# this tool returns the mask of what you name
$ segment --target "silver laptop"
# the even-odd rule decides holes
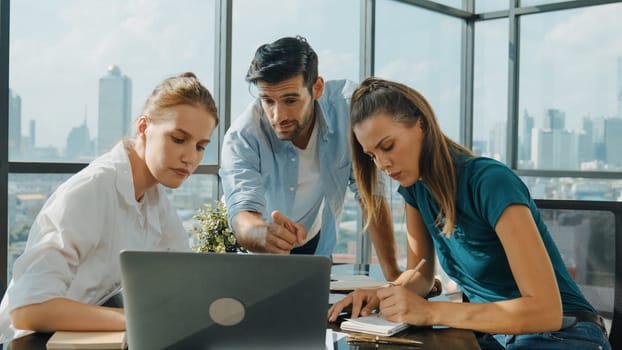
[[[123,293],[129,349],[136,350],[171,349],[325,349],[326,319],[328,300],[331,262],[328,257],[299,255],[237,254],[121,251],[121,265]]]

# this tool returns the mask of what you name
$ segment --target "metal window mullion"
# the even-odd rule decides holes
[[[507,120],[506,163],[513,169],[517,169],[518,156],[517,152],[518,148],[518,127],[519,123],[518,119],[519,83],[520,32],[520,23],[519,18],[516,14],[515,10],[519,5],[519,0],[509,0],[509,18],[508,69],[508,99],[507,112],[508,110]]]
[[[4,296],[4,291],[8,283],[8,194],[8,154],[9,119],[8,115],[9,109],[8,105],[9,99],[9,38],[10,0],[0,0],[0,298]]]
[[[461,76],[460,111],[460,140],[461,144],[468,148],[472,148],[473,138],[473,100],[474,96],[473,92],[474,82],[474,29],[475,21],[472,19],[464,19],[462,34]],[[467,11],[474,12],[474,0],[466,0],[466,5]]]
[[[459,9],[436,2],[428,0],[396,0],[399,2],[415,6],[438,13],[464,19],[473,17],[473,11]]]
[[[360,33],[360,47],[359,51],[360,61],[359,77],[361,81],[367,77],[374,75],[375,35],[375,10],[376,0],[361,0]],[[369,234],[366,230],[363,234],[356,235],[356,255],[355,260],[356,264],[369,264],[371,260],[371,249],[372,243]],[[357,230],[362,231],[364,226],[363,213],[359,209],[357,217]]]
[[[213,93],[219,110],[220,124],[218,128],[217,149],[217,167],[221,164],[220,153],[225,132],[229,127],[231,123],[231,74],[232,30],[232,0],[216,0],[215,19],[215,52],[214,75],[214,89]],[[216,185],[217,187],[213,193],[217,193],[218,198],[222,197],[221,180],[218,175],[218,170],[216,169],[215,174],[217,177]]]

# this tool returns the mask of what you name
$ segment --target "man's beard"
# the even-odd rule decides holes
[[[313,100],[310,102],[313,104],[311,108],[311,113],[303,120],[303,124],[300,124],[298,120],[287,121],[294,124],[295,126],[294,130],[287,132],[281,132],[277,131],[277,126],[273,124],[273,128],[276,132],[277,136],[280,140],[284,140],[291,141],[297,138],[315,119],[315,112],[314,105],[315,101]]]

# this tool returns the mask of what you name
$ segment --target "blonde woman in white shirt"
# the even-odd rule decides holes
[[[0,343],[13,338],[15,330],[50,332],[58,330],[125,330],[123,309],[100,306],[106,297],[120,287],[119,253],[121,249],[174,250],[190,250],[189,240],[180,220],[159,184],[176,189],[197,167],[218,121],[215,103],[209,91],[201,84],[193,73],[185,73],[165,80],[156,87],[145,103],[144,110],[136,121],[136,134],[134,138],[120,142],[109,152],[96,159],[87,167],[62,184],[47,201],[32,226],[25,251],[15,262],[12,279],[0,306]]]

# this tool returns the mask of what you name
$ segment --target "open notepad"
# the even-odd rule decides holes
[[[409,327],[409,324],[400,322],[392,322],[385,319],[382,315],[376,314],[372,314],[372,315],[349,319],[341,323],[341,329],[345,331],[349,331],[384,336],[391,336]]]
[[[68,331],[56,331],[47,342],[46,347],[49,350],[78,349],[97,349],[101,350],[122,349],[127,349],[126,336],[125,331],[102,331],[90,332]]]

